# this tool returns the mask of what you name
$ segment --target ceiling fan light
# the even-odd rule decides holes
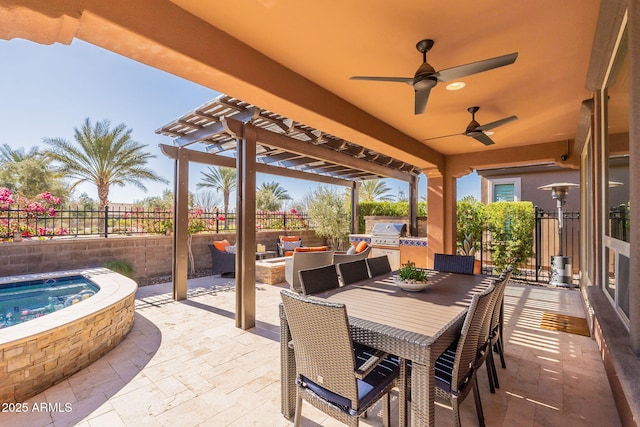
[[[454,91],[459,90],[465,87],[466,85],[464,82],[460,81],[456,82],[449,83],[446,87],[447,90]]]
[[[494,132],[492,131],[484,131],[484,134],[488,136],[490,136],[494,134]]]

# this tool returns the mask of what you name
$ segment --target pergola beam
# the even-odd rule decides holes
[[[324,175],[319,175],[302,171],[289,169],[260,163],[256,163],[256,171],[260,173],[311,181],[347,187],[352,187],[352,181]],[[236,162],[234,158],[221,156],[211,153],[182,148],[188,151],[188,156],[189,160],[197,163],[234,168],[236,167]],[[163,144],[159,144],[162,153],[166,156],[172,159],[177,159],[179,147]]]
[[[388,168],[381,165],[354,157],[350,155],[327,149],[321,146],[310,144],[303,144],[299,141],[286,135],[278,134],[249,124],[246,126],[253,126],[256,130],[257,139],[258,143],[278,148],[294,153],[345,166],[352,169],[357,169],[392,178],[407,182],[411,182],[412,176],[406,173],[401,172],[396,169]]]

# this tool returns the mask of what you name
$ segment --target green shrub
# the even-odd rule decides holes
[[[364,216],[409,216],[409,202],[360,202],[358,206],[359,208],[358,228],[360,233],[364,233],[366,228]],[[426,216],[426,202],[418,202],[417,216]]]
[[[492,261],[497,269],[501,270],[512,264],[516,270],[533,254],[533,231],[535,226],[534,209],[532,202],[494,202],[486,206],[487,228],[491,235],[491,239],[489,249],[492,254]]]
[[[457,241],[458,251],[468,255],[473,255],[475,252],[480,250],[480,244],[486,220],[486,207],[472,196],[468,196],[457,202]],[[462,246],[465,241],[470,245],[467,249]]]
[[[105,262],[104,267],[123,275],[132,279],[134,278],[134,270],[132,265],[128,261],[118,260],[113,260]]]

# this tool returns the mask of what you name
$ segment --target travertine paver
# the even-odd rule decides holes
[[[231,280],[209,277],[189,281],[190,299],[182,302],[171,301],[171,284],[156,285],[140,288],[137,293],[135,322],[132,331],[120,345],[97,362],[26,402],[28,408],[45,403],[70,404],[71,410],[54,412],[0,413],[0,425],[21,426],[189,426],[286,426],[292,424],[280,415],[280,380],[278,303],[281,286],[257,285],[257,327],[249,331],[237,330],[234,319],[235,294]],[[507,369],[498,368],[501,388],[494,395],[489,393],[485,368],[479,372],[480,387],[487,425],[530,426],[549,425],[614,426],[620,423],[595,342],[591,338],[539,329],[543,311],[584,316],[579,291],[509,284],[505,297]],[[341,425],[305,403],[303,426],[336,426]],[[462,405],[462,425],[477,425],[473,400],[470,396]],[[436,406],[437,426],[452,425],[451,413],[447,408]],[[380,426],[382,421],[374,413],[362,421],[363,425]],[[396,417],[397,403],[395,394],[392,405]],[[398,425],[395,417],[391,425]]]

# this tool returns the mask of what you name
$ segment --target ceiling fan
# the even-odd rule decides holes
[[[475,113],[479,110],[478,106],[468,107],[467,111],[472,114],[472,119],[463,133],[459,133],[424,139],[423,141],[438,139],[452,136],[463,135],[473,138],[487,146],[495,143],[485,132],[518,119],[515,115],[498,120],[481,126],[475,119]]]
[[[417,50],[423,54],[423,63],[417,70],[414,77],[385,77],[363,76],[353,76],[349,78],[352,80],[364,80],[375,81],[398,82],[406,83],[414,87],[415,93],[415,114],[422,114],[425,109],[431,89],[439,82],[446,82],[511,64],[515,61],[518,55],[517,52],[493,58],[441,70],[437,72],[426,60],[426,53],[434,46],[434,41],[430,39],[426,39],[418,42],[416,46]]]

